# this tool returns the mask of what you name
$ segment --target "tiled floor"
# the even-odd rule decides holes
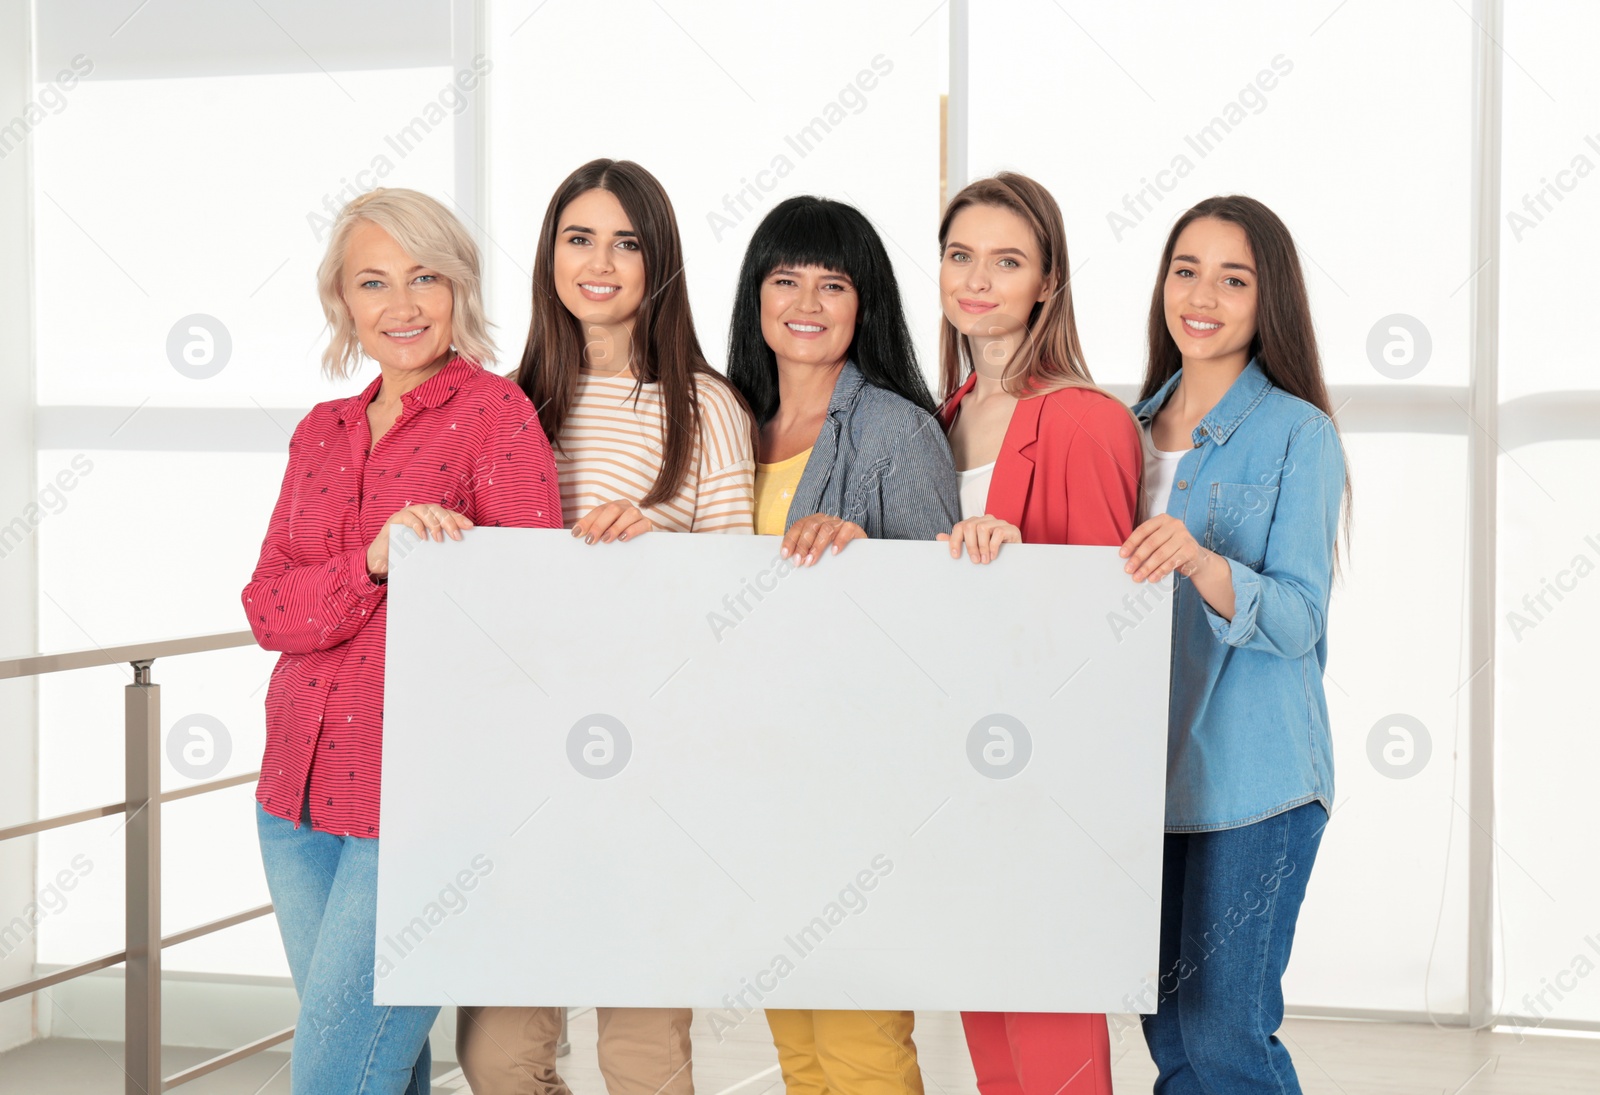
[[[1283,1029],[1307,1095],[1592,1095],[1600,1090],[1600,1039],[1440,1031],[1429,1026],[1294,1019]],[[54,1038],[0,1055],[0,1095],[121,1095],[120,1045]],[[701,1015],[695,1025],[695,1082],[699,1095],[781,1095],[781,1083],[765,1024],[758,1014],[718,1039]],[[946,1013],[919,1013],[916,1037],[928,1095],[972,1095],[975,1089],[957,1016]],[[185,1095],[288,1095],[287,1054],[266,1053],[181,1087]],[[592,1010],[575,1014],[569,1027],[573,1053],[562,1060],[562,1072],[576,1095],[606,1095],[594,1058],[595,1026]],[[1113,1033],[1114,1075],[1118,1092],[1148,1092],[1155,1073],[1135,1028],[1120,1037]],[[435,1066],[435,1095],[468,1092],[455,1066],[443,1062]],[[206,1050],[168,1049],[164,1063],[169,1073],[211,1056]]]

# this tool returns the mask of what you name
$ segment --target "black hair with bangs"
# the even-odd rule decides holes
[[[848,355],[869,383],[898,394],[932,415],[935,406],[916,358],[891,261],[876,230],[860,211],[848,204],[803,194],[783,201],[765,217],[752,236],[741,266],[730,327],[727,376],[748,401],[758,425],[767,423],[778,410],[779,394],[776,358],[761,332],[760,287],[775,269],[814,265],[849,277],[858,296],[858,314]]]

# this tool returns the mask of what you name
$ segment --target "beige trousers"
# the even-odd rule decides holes
[[[556,1051],[561,1031],[562,1008],[484,1006],[458,1008],[456,1045],[459,1062],[474,1095],[572,1095],[556,1069]],[[599,1065],[610,1095],[693,1095],[689,1031],[692,1015],[691,1009],[597,1008]]]

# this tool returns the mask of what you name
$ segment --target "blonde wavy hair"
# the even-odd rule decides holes
[[[331,336],[322,356],[323,371],[331,378],[348,378],[361,358],[362,350],[349,309],[343,298],[341,281],[350,238],[357,225],[364,221],[380,226],[417,263],[438,272],[449,282],[452,292],[451,344],[458,355],[490,368],[495,360],[495,351],[482,306],[480,260],[477,246],[455,215],[433,198],[412,189],[379,188],[351,200],[340,212],[317,276],[319,296]]]

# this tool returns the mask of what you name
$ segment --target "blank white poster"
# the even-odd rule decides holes
[[[1170,641],[1170,592],[1130,583],[1113,548],[1008,545],[995,565],[976,567],[934,542],[859,542],[803,571],[779,559],[776,537],[648,535],[632,543],[588,546],[559,531],[474,529],[459,543],[413,545],[395,565],[390,587],[376,1002],[390,1004],[702,1006],[742,1016],[759,1007],[1123,1011],[1156,976]]]

